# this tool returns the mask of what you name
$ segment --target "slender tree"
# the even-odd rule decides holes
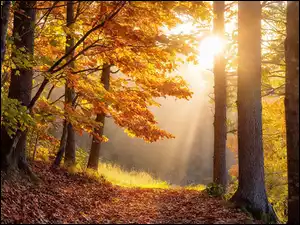
[[[68,128],[67,130],[68,126],[67,123],[68,123],[66,119],[65,119],[63,124],[63,128],[62,135],[60,140],[60,144],[58,152],[57,151],[55,159],[52,165],[52,168],[55,168],[59,166],[62,160],[65,150],[66,142],[67,142]]]
[[[4,59],[6,48],[5,43],[6,45],[6,38],[8,25],[9,17],[9,11],[11,3],[11,1],[10,0],[1,1],[1,70],[2,68],[2,64]]]
[[[94,137],[93,138],[87,167],[92,169],[97,170],[98,168],[99,156],[100,158],[101,143],[99,140]],[[110,78],[110,66],[106,64],[103,65],[103,70],[101,78],[101,82],[106,90],[109,90]],[[105,119],[105,113],[103,112],[99,114],[97,114],[96,121],[102,123],[102,124],[101,128],[96,130],[95,133],[97,133],[100,137],[103,135]]]
[[[214,182],[223,186],[226,187],[227,180],[226,161],[226,139],[227,135],[226,118],[226,84],[225,65],[225,61],[223,52],[221,52],[215,56],[214,71],[214,79],[215,83],[214,88],[215,104],[214,127],[214,157],[213,178]],[[224,36],[224,17],[225,1],[213,1],[214,21],[214,34],[221,38]]]
[[[286,119],[287,149],[288,171],[288,224],[299,224],[299,1],[291,1],[287,3],[287,35],[285,43],[286,72],[285,99],[285,115]]]
[[[261,92],[261,7],[260,2],[240,1],[238,4],[238,88],[237,97],[238,119],[238,157],[239,167],[238,188],[231,200],[241,206],[246,208],[257,218],[261,218],[263,214],[268,215],[270,220],[277,220],[276,216],[271,206],[268,202],[265,186],[264,169],[264,158],[262,140],[262,115]]]
[[[75,133],[71,122],[67,123],[64,123],[64,126],[67,126],[67,137],[65,149],[65,159],[64,161],[65,165],[74,165],[75,163]],[[72,26],[74,23],[74,2],[72,1],[68,1],[67,4],[67,28],[71,28],[71,32],[67,32],[66,43],[66,55],[74,46],[74,37],[71,35],[73,30],[72,31]],[[67,78],[65,88],[65,104],[70,106],[71,107],[72,107],[72,103],[75,97],[75,93],[73,87],[72,89],[68,76]],[[75,65],[73,60],[68,66],[70,68],[74,68]],[[72,51],[72,53],[68,56],[68,60],[74,57],[74,51]]]
[[[32,62],[34,46],[34,32],[35,12],[34,7],[36,3],[35,1],[16,1],[17,8],[14,12],[13,33],[15,50],[13,48],[12,57],[16,57],[17,52],[16,51],[20,49],[24,49],[24,56],[31,60]],[[15,136],[19,138],[11,137],[9,136],[5,128],[1,126],[1,167],[3,170],[12,169],[20,169],[26,172],[30,172],[28,165],[27,165],[25,153],[27,132],[25,131],[18,130]],[[16,62],[16,68],[12,69],[8,97],[10,98],[19,100],[21,104],[26,106],[29,105],[31,99],[32,81],[33,72],[32,67],[33,64],[25,65]]]
[[[64,154],[65,154],[65,162],[64,160],[65,165],[70,166],[75,164],[75,133],[73,127],[71,123],[67,121],[67,118],[65,118],[63,124],[63,130],[60,142],[59,148],[52,166],[56,168],[60,164]],[[66,36],[66,43],[65,54],[69,54],[66,60],[70,60],[75,55],[73,50],[70,54],[69,52],[74,46],[74,37],[70,34],[72,34],[72,26],[74,23],[74,1],[67,1],[67,9],[66,13],[67,21],[67,27],[71,29],[71,32],[68,32]],[[73,107],[73,101],[75,97],[75,93],[72,87],[68,76],[66,80],[65,91],[65,107],[68,106]],[[75,65],[73,60],[68,66],[69,68],[73,69]],[[67,117],[67,113],[66,114]]]

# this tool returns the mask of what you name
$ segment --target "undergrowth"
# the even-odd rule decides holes
[[[154,188],[158,188],[165,189],[170,188],[170,184],[168,182],[157,179],[152,176],[148,173],[141,171],[137,171],[133,170],[131,171],[127,171],[123,169],[118,165],[112,163],[104,162],[100,160],[98,168],[98,171],[91,170],[86,168],[88,157],[88,153],[79,147],[76,152],[76,165],[71,167],[67,168],[70,173],[84,173],[88,176],[98,179],[102,177],[103,178],[115,185],[126,187]],[[51,159],[54,157],[54,153],[47,150],[47,148],[41,146],[37,150],[35,156],[35,160],[39,160],[44,161],[51,163]],[[189,189],[200,190],[200,186],[195,186],[193,187],[188,187]],[[64,167],[64,161],[61,162],[62,167]],[[28,153],[32,156],[32,151]]]
[[[126,187],[154,188],[167,189],[174,188],[167,181],[163,181],[159,179],[155,178],[150,174],[146,172],[133,170],[129,171],[124,170],[118,165],[100,160],[98,168],[98,171],[91,170],[86,168],[87,163],[88,159],[88,154],[84,149],[78,148],[76,152],[76,165],[71,167],[67,168],[70,173],[84,173],[88,176],[98,179],[103,178],[115,185]],[[55,155],[55,151],[49,151],[47,147],[39,146],[36,150],[35,156],[34,160],[38,160],[45,161],[51,163]],[[191,185],[184,187],[184,188],[190,190],[203,191],[207,186],[200,184],[195,185]],[[29,158],[32,158],[33,150],[32,148],[29,148]],[[62,160],[61,164],[64,168],[64,163]]]

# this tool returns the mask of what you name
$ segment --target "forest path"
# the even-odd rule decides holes
[[[58,169],[54,171],[49,171],[49,165],[42,162],[35,162],[32,166],[33,170],[42,181],[37,185],[30,183],[25,180],[19,180],[5,181],[1,187],[1,223],[190,223],[194,224],[213,223],[253,223],[246,214],[241,212],[236,209],[225,207],[223,201],[219,199],[210,197],[203,192],[188,190],[182,188],[172,189],[153,189],[127,188],[114,186],[104,180],[100,182],[79,174],[71,174],[63,169]]]

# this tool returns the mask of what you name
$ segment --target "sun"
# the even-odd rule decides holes
[[[215,54],[216,55],[222,52],[223,52],[226,44],[226,41],[220,37],[216,36],[211,33],[203,38],[199,43],[198,51],[199,51],[198,57],[198,61],[201,68],[211,70],[213,67]],[[177,26],[171,30],[167,31],[167,33],[172,34],[190,34],[196,29],[195,24],[194,26],[192,22],[188,22],[184,24],[181,24]],[[200,32],[199,35],[201,36]]]
[[[199,45],[199,54],[198,61],[202,68],[208,69],[212,69],[213,67],[214,61],[214,57],[218,54],[223,52],[225,47],[225,40],[219,37],[214,35],[209,35],[211,36],[208,36],[203,39],[202,40]]]
[[[200,51],[202,51],[209,54],[215,55],[221,53],[224,49],[225,44],[224,41],[220,37],[216,36],[208,36],[201,41],[200,46]]]

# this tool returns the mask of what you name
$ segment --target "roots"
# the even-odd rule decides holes
[[[267,198],[263,203],[263,199],[259,199],[259,202],[255,202],[244,196],[238,192],[236,192],[229,201],[234,203],[236,207],[240,208],[247,213],[250,213],[253,218],[260,220],[262,220],[267,223],[278,223],[278,218],[274,210],[272,204],[268,203]]]
[[[40,179],[33,173],[28,164],[26,160],[20,157],[18,161],[18,165],[14,165],[14,164],[9,165],[4,168],[2,168],[1,175],[1,184],[6,180],[14,179],[14,178],[19,176],[22,178],[28,179],[31,182],[35,184],[38,184],[40,181]]]

